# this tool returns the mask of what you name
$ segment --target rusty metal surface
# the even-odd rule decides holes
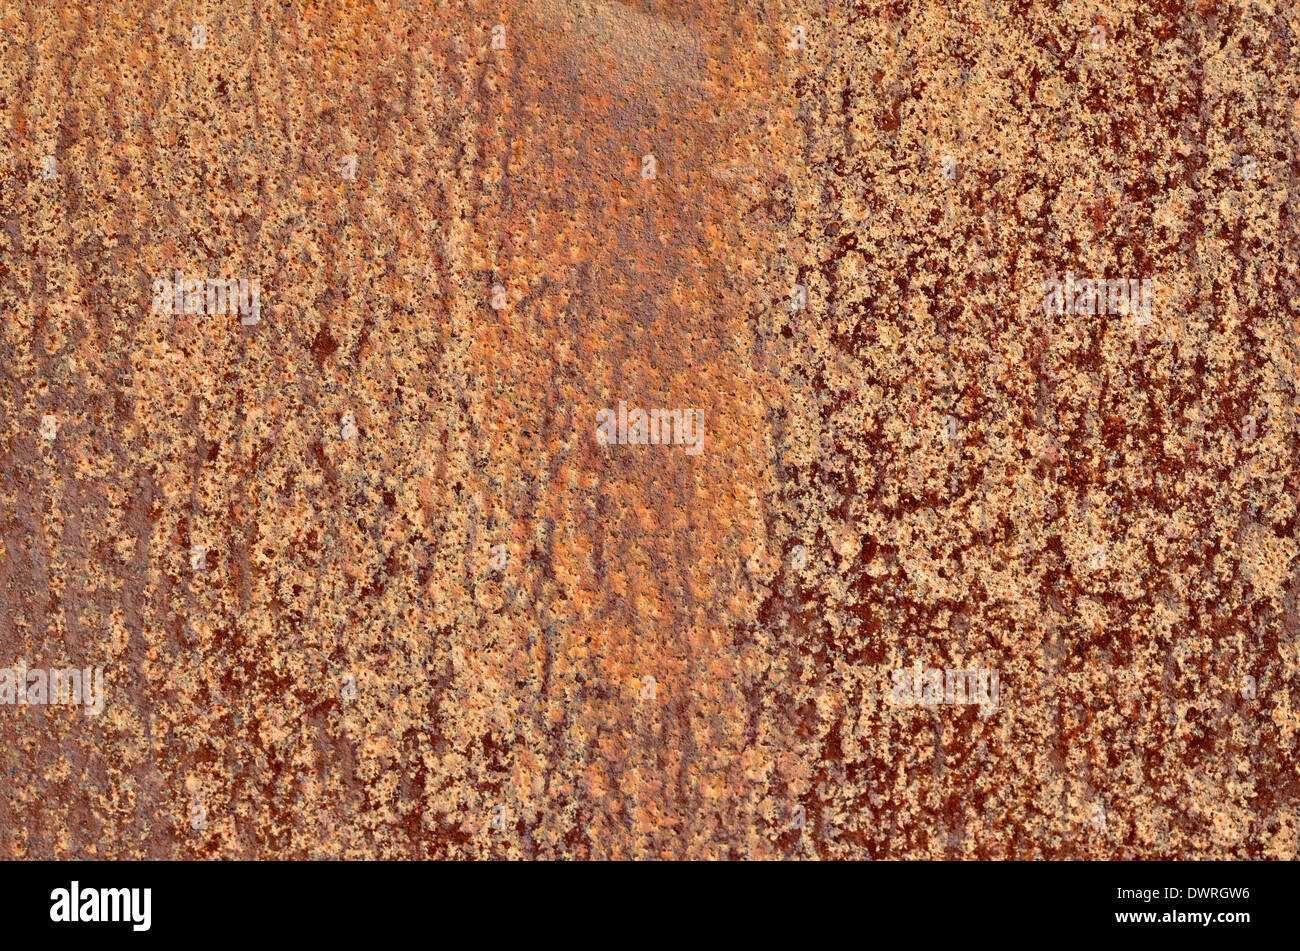
[[[1109,5],[634,2],[99,4],[80,10],[12,0],[0,7],[0,309],[0,665],[103,670],[102,711],[0,698],[0,856],[141,858],[1295,858],[1300,839],[1297,686],[1297,144],[1300,140],[1299,14],[1292,4]],[[1044,306],[1045,286],[1068,275],[1152,282],[1151,312],[1067,313]],[[157,287],[176,273],[257,281],[261,312],[175,309]],[[699,410],[698,443],[640,445],[599,432],[600,413]],[[979,702],[923,692],[928,669],[996,675]]]

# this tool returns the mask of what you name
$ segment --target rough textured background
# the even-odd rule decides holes
[[[0,857],[1295,858],[1300,837],[1300,583],[1297,382],[1300,12],[1293,3],[938,3],[505,0],[495,3],[102,2],[80,6],[0,1],[0,664],[103,666],[106,711],[0,706]],[[1154,278],[1158,302],[1149,327],[1118,316],[1043,315],[1043,277],[1066,272]],[[151,314],[151,278],[177,270],[261,279],[263,320]],[[705,410],[705,451],[597,444],[594,413],[618,403]],[[999,669],[1001,708],[891,706],[890,671],[914,665]]]

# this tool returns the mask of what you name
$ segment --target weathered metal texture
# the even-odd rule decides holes
[[[1292,5],[1145,5],[684,3],[542,0],[494,4],[200,3],[192,9],[113,1],[78,10],[15,2],[0,10],[0,208],[0,665],[103,667],[104,711],[0,703],[2,857],[1294,858],[1300,837],[1297,717],[1296,221],[1300,17]],[[1067,275],[1154,281],[1153,315],[1045,313],[1043,281]],[[259,280],[262,313],[156,314],[154,281],[176,273]],[[601,443],[597,413],[629,407],[701,410],[703,448]],[[998,704],[905,702],[926,668],[997,672]]]

